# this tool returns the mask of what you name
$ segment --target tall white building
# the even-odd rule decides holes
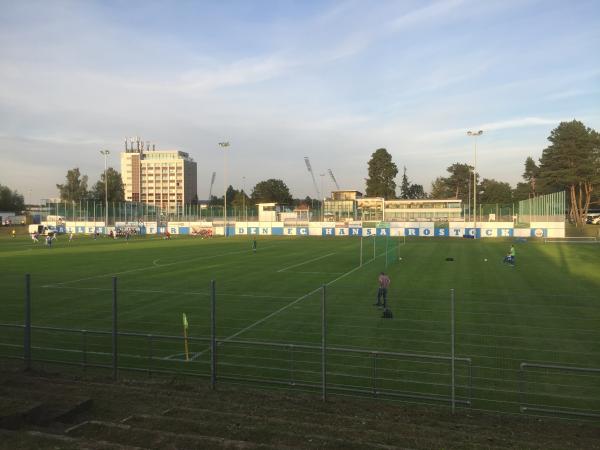
[[[174,150],[156,150],[148,144],[144,147],[143,141],[138,139],[125,141],[125,151],[121,153],[121,173],[125,189],[125,197],[126,201],[140,202],[161,207],[167,212],[174,212],[185,204],[189,204],[197,194],[197,163],[185,152]]]

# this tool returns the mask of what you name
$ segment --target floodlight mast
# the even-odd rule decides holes
[[[317,198],[321,198],[321,196],[312,168],[308,157],[304,157],[304,160],[307,168],[312,177],[313,185],[317,194]]]
[[[476,172],[477,162],[477,138],[483,134],[483,130],[478,130],[477,132],[471,131],[467,131],[467,135],[475,138],[474,145],[474,159],[473,182],[473,213],[474,221],[475,239],[477,236],[477,212],[476,207],[477,201],[476,197],[477,187],[477,176]]]
[[[337,190],[340,190],[340,187],[331,169],[328,169],[328,174],[329,172],[330,177],[335,185]]]
[[[223,151],[224,157],[224,208],[223,212],[224,230],[224,237],[227,237],[227,153],[226,151],[230,144],[229,142],[219,142],[218,146],[219,145]]]
[[[209,202],[211,201],[212,197],[212,191],[214,184],[216,176],[216,172],[213,172],[212,174],[210,186],[209,190],[209,194],[208,198]]]
[[[104,166],[105,164],[104,171],[105,196],[105,220],[104,233],[107,234],[108,222],[108,190],[107,167],[107,158],[111,151],[107,150],[101,150],[100,152],[104,157]]]

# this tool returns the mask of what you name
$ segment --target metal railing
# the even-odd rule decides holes
[[[109,370],[117,380],[120,371],[132,371],[152,376],[156,374],[181,375],[206,378],[213,389],[222,382],[285,386],[319,392],[323,399],[334,393],[431,403],[459,407],[517,413],[587,418],[600,418],[600,368],[593,367],[597,352],[572,349],[567,354],[547,345],[541,346],[557,328],[540,328],[543,333],[528,340],[501,330],[487,330],[492,322],[471,322],[472,314],[491,314],[491,318],[503,316],[506,305],[502,304],[502,313],[462,311],[458,334],[455,327],[454,290],[450,292],[450,305],[444,299],[444,311],[424,305],[412,322],[407,317],[411,308],[405,308],[394,324],[410,333],[403,339],[403,348],[416,350],[399,352],[384,349],[351,347],[352,334],[328,329],[327,298],[331,298],[330,315],[335,310],[337,298],[348,298],[349,292],[322,287],[308,294],[320,299],[320,312],[314,311],[310,321],[302,319],[303,326],[313,326],[302,342],[283,342],[279,339],[239,339],[239,326],[227,333],[217,329],[216,289],[214,280],[210,285],[210,308],[203,313],[210,321],[200,336],[185,336],[118,329],[117,278],[112,279],[112,315],[106,309],[99,327],[73,328],[32,324],[31,277],[25,275],[23,323],[0,323],[0,357],[22,360],[26,369],[45,363],[91,369]],[[587,336],[575,343],[594,344],[595,333],[577,329]],[[186,339],[190,346],[189,356],[182,352]],[[559,343],[572,345],[575,341],[564,337]],[[566,305],[544,306],[548,308],[559,308],[561,316]],[[353,312],[338,309],[335,317]],[[529,324],[501,325],[518,328]],[[474,301],[462,298],[463,306]],[[487,307],[500,306],[488,301]],[[439,320],[431,318],[431,314],[438,314]],[[123,318],[132,312],[122,311]],[[294,339],[285,334],[283,340]],[[456,344],[461,351],[457,357]]]
[[[25,275],[25,324],[0,324],[0,328],[22,331],[22,338],[4,339],[0,342],[0,348],[12,348],[12,354],[3,356],[22,359],[26,369],[31,369],[35,362],[80,367],[84,372],[91,368],[110,370],[114,379],[118,379],[120,370],[140,372],[148,374],[181,374],[209,378],[212,389],[220,381],[275,384],[319,390],[324,401],[330,391],[391,398],[399,398],[440,403],[455,406],[471,406],[472,379],[471,358],[442,355],[384,351],[327,345],[326,288],[321,287],[321,344],[317,345],[261,341],[218,337],[216,325],[216,293],[215,282],[211,281],[210,337],[193,337],[125,331],[118,330],[118,302],[117,277],[112,277],[112,325],[110,330],[33,325],[31,317],[31,277]],[[417,371],[432,367],[434,380],[423,380]],[[185,341],[196,350],[188,354],[174,353],[174,349],[182,347]],[[459,377],[462,383],[458,385],[455,364],[463,364],[466,375]],[[397,370],[398,365],[419,365],[416,372]],[[352,365],[345,363],[345,358],[352,358]],[[457,388],[463,393],[456,396]],[[439,366],[447,367],[436,372]]]

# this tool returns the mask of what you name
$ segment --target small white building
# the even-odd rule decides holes
[[[258,218],[259,222],[277,222],[278,216],[277,218],[278,211],[279,213],[279,208],[276,203],[257,203],[258,213]]]

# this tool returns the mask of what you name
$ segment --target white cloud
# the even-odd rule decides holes
[[[493,122],[483,123],[470,127],[449,129],[420,134],[418,135],[417,140],[425,141],[438,140],[443,140],[460,137],[461,138],[470,130],[483,130],[484,134],[490,132],[518,128],[523,128],[541,126],[556,125],[560,123],[561,119],[552,119],[536,117],[525,117]]]

